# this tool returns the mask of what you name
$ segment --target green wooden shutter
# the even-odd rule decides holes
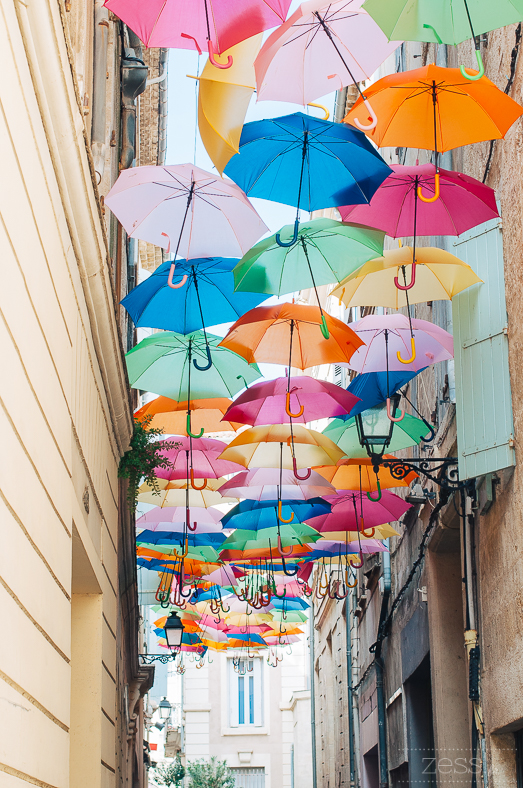
[[[457,432],[460,480],[470,479],[514,465],[512,401],[509,370],[507,324],[501,220],[496,219],[475,228],[449,244],[450,250],[473,268],[484,283],[473,286],[455,297],[452,302],[454,337]]]

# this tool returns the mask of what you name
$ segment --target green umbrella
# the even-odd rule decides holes
[[[233,396],[250,383],[259,378],[261,374],[256,364],[249,364],[241,357],[228,349],[218,346],[222,338],[209,334],[205,335],[201,330],[184,336],[173,332],[158,332],[143,340],[125,355],[131,387],[152,392],[180,402],[193,399]],[[207,364],[209,356],[212,361],[212,365]]]
[[[218,555],[214,548],[209,546],[201,546],[187,545],[188,552],[185,558],[208,563],[218,563],[219,559]],[[166,560],[173,558],[178,561],[178,556],[184,549],[183,541],[181,544],[174,547],[172,545],[168,546],[156,544],[139,543],[139,547],[163,554],[165,555]]]
[[[339,418],[333,419],[323,432],[345,452],[346,456],[352,459],[367,457],[366,449],[361,446],[358,435],[356,416],[346,420]],[[405,449],[420,444],[421,440],[429,433],[430,427],[421,419],[405,413],[401,421],[394,424],[391,441],[385,450],[389,453]],[[384,404],[362,412],[361,416],[366,434],[387,434],[390,424]]]
[[[300,225],[297,241],[291,247],[283,247],[278,244],[274,235],[259,242],[248,251],[233,270],[236,290],[279,295],[321,285],[339,282],[369,260],[382,255],[384,235],[381,231],[351,226],[335,220],[322,218],[309,221]],[[281,229],[282,237],[292,236],[294,228],[290,225]]]
[[[455,45],[471,37],[475,40],[476,56],[480,72],[472,78],[480,78],[484,72],[477,36],[486,32],[523,20],[523,0],[385,0],[366,0],[362,7],[372,16],[390,40],[405,41],[414,41],[451,44]],[[466,73],[461,65],[462,75],[470,79],[472,75]]]
[[[227,550],[243,551],[266,550],[271,549],[273,553],[273,559],[278,561],[278,547],[289,547],[299,545],[315,543],[321,536],[316,530],[305,524],[294,523],[290,525],[286,524],[280,527],[266,528],[259,531],[235,530],[222,544],[219,552],[222,556]]]

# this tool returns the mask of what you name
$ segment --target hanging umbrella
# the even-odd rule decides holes
[[[226,414],[227,418],[254,426],[288,422],[291,417],[295,423],[306,423],[318,419],[348,414],[359,401],[356,397],[334,384],[305,376],[291,377],[291,391],[287,377],[256,383],[245,391],[234,401]]]
[[[374,471],[371,460],[367,457],[350,460],[341,460],[339,465],[321,466],[314,468],[318,473],[326,479],[338,490],[361,490],[370,492],[382,489],[401,487],[408,487],[419,475],[414,471],[410,472],[404,479],[398,480],[391,474],[390,470],[384,467],[380,467],[378,473]],[[398,459],[392,455],[385,454],[383,459]],[[330,495],[325,498],[330,501]]]
[[[441,328],[427,321],[409,318],[401,314],[391,315],[369,315],[352,324],[354,330],[366,344],[354,354],[349,363],[350,367],[360,372],[407,369],[420,371],[422,367],[453,358],[453,343],[452,336]],[[406,355],[407,359],[402,358]]]
[[[276,557],[278,549],[293,547],[285,556],[292,554],[294,559],[294,548],[307,546],[320,538],[317,531],[305,524],[293,522],[282,527],[277,526],[265,528],[258,531],[244,530],[238,530],[234,532],[225,540],[220,549],[220,556],[222,560],[228,560],[224,557],[231,551],[241,551],[244,557],[251,558],[264,557],[270,554],[271,549]]]
[[[158,466],[155,470],[156,478],[165,480],[186,479],[188,480],[208,478],[215,479],[242,470],[242,466],[235,463],[218,458],[228,445],[222,441],[214,439],[174,436],[174,448],[161,449],[162,456],[169,461],[170,467],[165,468]],[[159,446],[164,446],[162,441]]]
[[[288,365],[289,370],[293,367],[304,369],[321,364],[347,362],[362,343],[343,322],[324,313],[317,307],[299,304],[282,303],[274,306],[255,308],[235,322],[220,345],[240,355],[250,363],[261,361]],[[291,387],[289,377],[289,392]]]
[[[291,0],[242,0],[240,5],[231,4],[230,0],[199,0],[189,3],[185,0],[137,0],[105,0],[104,5],[123,20],[139,37],[148,48],[157,47],[195,49],[201,54],[203,49],[208,50],[211,62],[220,69],[232,66],[231,58],[225,63],[214,61],[214,53],[223,53],[231,47],[255,35],[278,25],[284,22]]]
[[[268,647],[261,635],[254,633],[252,634],[247,634],[243,635],[239,634],[234,634],[228,635],[229,639],[229,647],[234,648],[253,649],[266,648]]]
[[[370,78],[379,67],[399,45],[400,41],[389,42],[372,17],[360,9],[361,2],[352,0],[339,0],[333,3],[326,0],[310,0],[305,2],[279,27],[269,36],[255,62],[258,91],[258,101],[265,100],[286,101],[303,105],[343,87],[354,84],[361,93],[358,83]]]
[[[223,417],[233,401],[227,398],[193,399],[190,404],[186,401],[179,402],[160,395],[134,412],[134,419],[141,422],[147,419],[147,428],[152,429],[163,429],[164,433],[173,435],[174,434],[187,436],[187,411],[191,410],[191,429],[198,433],[203,429],[208,433],[231,432],[237,431],[242,425],[238,423],[228,421]]]
[[[241,133],[251,98],[255,89],[254,61],[261,47],[262,35],[257,35],[239,43],[224,53],[224,59],[232,58],[234,64],[228,69],[218,69],[208,60],[199,79],[198,104],[198,129],[205,148],[215,167],[221,174],[231,157],[238,152]]]
[[[400,309],[410,304],[440,300],[450,300],[458,293],[469,287],[483,282],[468,265],[457,257],[442,249],[427,247],[418,248],[415,252],[413,248],[407,246],[385,252],[383,257],[370,261],[340,283],[330,294],[348,307],[357,306],[380,306]],[[408,280],[410,284],[408,290],[403,289]],[[396,286],[399,280],[401,289]]]
[[[421,372],[425,368],[417,370],[394,370],[374,372],[369,372],[357,375],[350,384],[347,390],[362,400],[351,410],[350,417],[382,403],[389,399],[400,389]]]
[[[145,530],[136,535],[136,544],[144,547],[151,546],[149,547],[162,546],[157,548],[163,552],[163,548],[176,547],[179,554],[183,551],[185,541],[189,545],[189,549],[203,547],[211,547],[217,550],[226,538],[223,532],[219,533],[206,533],[190,534],[184,535],[182,531],[174,532]]]
[[[325,284],[339,282],[369,260],[382,254],[384,236],[379,232],[344,224],[334,220],[322,218],[300,224],[297,241],[291,247],[283,247],[277,243],[275,235],[260,241],[247,252],[233,270],[236,290],[279,295]],[[293,228],[287,225],[279,232],[285,237],[291,236]]]
[[[346,555],[363,554],[374,554],[380,552],[388,552],[388,550],[380,541],[373,539],[361,540],[361,539],[350,542],[321,539],[315,544],[314,549],[308,558],[316,560],[323,558],[337,558],[341,561],[341,557]]]
[[[186,335],[198,329],[233,321],[264,300],[264,295],[235,292],[233,270],[239,260],[216,257],[209,257],[195,260],[177,260],[175,274],[171,275],[171,262],[163,263],[145,280],[131,291],[121,302],[129,313],[135,325],[170,330]],[[181,285],[174,290],[169,284],[174,282]]]
[[[380,539],[387,539],[393,536],[399,536],[399,534],[389,523],[374,527],[374,537],[364,536],[360,530],[347,530],[321,531],[322,538],[336,542],[352,542],[359,540],[363,543],[371,538]]]
[[[286,469],[282,471],[281,486],[280,482],[280,471],[276,468],[259,468],[240,472],[220,487],[222,493],[236,497],[260,501],[270,501],[277,500],[279,491],[282,500],[306,500],[334,493],[336,489],[322,477],[313,471],[307,481],[296,479],[292,471]]]
[[[225,257],[238,257],[244,254],[256,240],[268,230],[243,192],[233,183],[201,169],[192,164],[134,167],[122,171],[118,179],[106,197],[105,202],[121,223],[130,237],[138,238],[175,252],[171,266],[173,272],[177,254],[188,259],[202,258],[209,253],[209,237],[212,233],[214,252]]]
[[[150,510],[136,520],[136,527],[147,529],[151,531],[176,531],[178,526],[184,525],[186,518],[186,511],[185,507],[171,507],[167,509],[158,506]],[[206,508],[194,508],[189,509],[190,521],[198,523],[198,533],[211,533],[221,530],[221,521],[222,513],[216,509]]]
[[[276,236],[278,243],[290,245],[297,240],[300,209],[309,211],[342,205],[368,202],[380,184],[390,173],[390,169],[361,132],[346,126],[310,117],[301,113],[249,123],[244,126],[240,141],[240,152],[230,160],[224,173],[239,185],[252,197],[260,197],[297,207],[294,233],[291,241]]]
[[[139,502],[148,503],[162,507],[175,507],[182,508],[186,507],[187,489],[189,493],[189,507],[199,508],[212,506],[223,503],[237,502],[233,497],[222,497],[219,488],[224,482],[224,478],[217,479],[207,478],[206,489],[198,490],[188,487],[185,480],[171,481],[160,479],[157,482],[160,491],[158,494],[150,484],[144,483],[140,486],[137,498]]]
[[[287,523],[301,523],[306,521],[310,518],[330,511],[330,506],[324,499],[318,498],[305,501],[284,501],[280,509],[278,505],[278,500],[260,502],[251,500],[244,500],[228,511],[222,518],[222,528],[232,528],[240,530],[247,530],[255,532],[270,528],[278,527],[280,513]]]
[[[411,507],[404,499],[384,489],[380,501],[370,501],[364,492],[352,491],[343,496],[338,496],[337,501],[333,506],[331,513],[308,520],[308,524],[317,530],[319,534],[324,532],[341,531],[359,531],[372,529],[389,522],[399,520]],[[362,517],[364,522],[364,527],[362,527]]]

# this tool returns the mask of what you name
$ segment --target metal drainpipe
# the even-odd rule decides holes
[[[379,639],[375,653],[377,702],[378,720],[379,754],[380,788],[387,788],[388,784],[388,767],[386,721],[386,712],[384,690],[384,664],[381,658],[382,641]],[[380,633],[382,625],[385,620],[386,612],[391,589],[391,575],[390,554],[387,552],[382,553],[383,583],[383,592],[378,633]]]
[[[354,743],[354,702],[352,684],[352,635],[350,625],[350,614],[351,616],[350,601],[352,598],[352,592],[346,597],[345,604],[346,628],[346,655],[347,673],[348,695],[348,718],[349,740],[349,754],[350,784],[351,788],[355,787],[356,779],[355,750]]]
[[[336,96],[334,114],[334,122],[341,123],[345,114],[345,109],[346,105],[348,88],[344,87],[336,92]]]
[[[316,732],[315,709],[315,678],[314,680],[315,666],[314,631],[314,602],[310,609],[310,634],[309,638],[310,654],[310,681],[311,703],[311,726],[312,748],[312,764],[313,788],[317,788],[317,769],[316,746]]]
[[[102,180],[105,164],[106,142],[106,115],[107,57],[109,22],[108,9],[103,6],[103,0],[94,0],[94,35],[93,80],[92,118],[91,135],[91,146],[94,164],[99,184]]]

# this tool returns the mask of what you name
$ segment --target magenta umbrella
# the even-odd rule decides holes
[[[282,469],[280,487],[280,468],[258,468],[240,472],[220,487],[220,493],[235,497],[261,501],[292,500],[302,500],[334,494],[336,489],[316,471],[312,471],[307,480],[297,479],[292,470]]]
[[[152,531],[183,532],[183,527],[186,522],[186,507],[155,507],[136,520],[136,527]],[[222,512],[211,507],[207,508],[201,507],[189,507],[189,518],[191,522],[197,522],[197,533],[213,533],[222,531],[221,522]]]
[[[251,426],[288,423],[291,419],[295,422],[303,424],[318,419],[346,415],[361,400],[349,392],[329,382],[317,380],[307,376],[298,376],[290,378],[283,377],[254,384],[236,399],[228,409],[223,418]]]
[[[105,0],[104,5],[122,19],[139,37],[147,47],[157,47],[195,49],[201,54],[203,49],[207,49],[212,63],[220,68],[232,66],[232,57],[224,65],[214,61],[213,52],[221,53],[238,43],[266,30],[281,24],[285,19],[291,0],[240,0],[234,3],[229,0]]]
[[[332,556],[362,553],[388,552],[388,549],[384,546],[382,542],[376,539],[367,539],[363,541],[337,541],[321,539],[315,543],[313,553],[317,557],[326,556]]]
[[[453,336],[437,325],[427,321],[410,318],[400,313],[388,315],[369,315],[351,324],[351,327],[366,344],[357,350],[348,363],[349,367],[361,373],[407,370],[417,372],[432,364],[453,358]]]
[[[391,165],[393,172],[381,185],[372,197],[370,204],[339,207],[343,221],[382,230],[392,237],[443,235],[458,235],[480,224],[498,216],[494,190],[470,176],[457,172],[438,169],[431,163],[414,166]],[[436,173],[439,173],[439,198],[429,203],[417,197],[419,188],[424,198],[434,198]]]
[[[166,468],[157,467],[154,474],[159,478],[168,480],[187,479],[219,478],[224,475],[244,470],[243,466],[229,460],[217,459],[227,446],[225,442],[208,438],[194,438],[182,436],[173,436],[169,442],[175,442],[175,448],[162,451],[162,455],[171,462],[172,467]]]
[[[308,525],[321,533],[344,531],[361,531],[371,529],[397,520],[411,508],[411,504],[407,503],[404,499],[387,490],[383,490],[379,501],[370,501],[365,492],[355,491],[348,491],[341,495],[326,497],[333,505],[330,513],[317,516],[306,521]]]

